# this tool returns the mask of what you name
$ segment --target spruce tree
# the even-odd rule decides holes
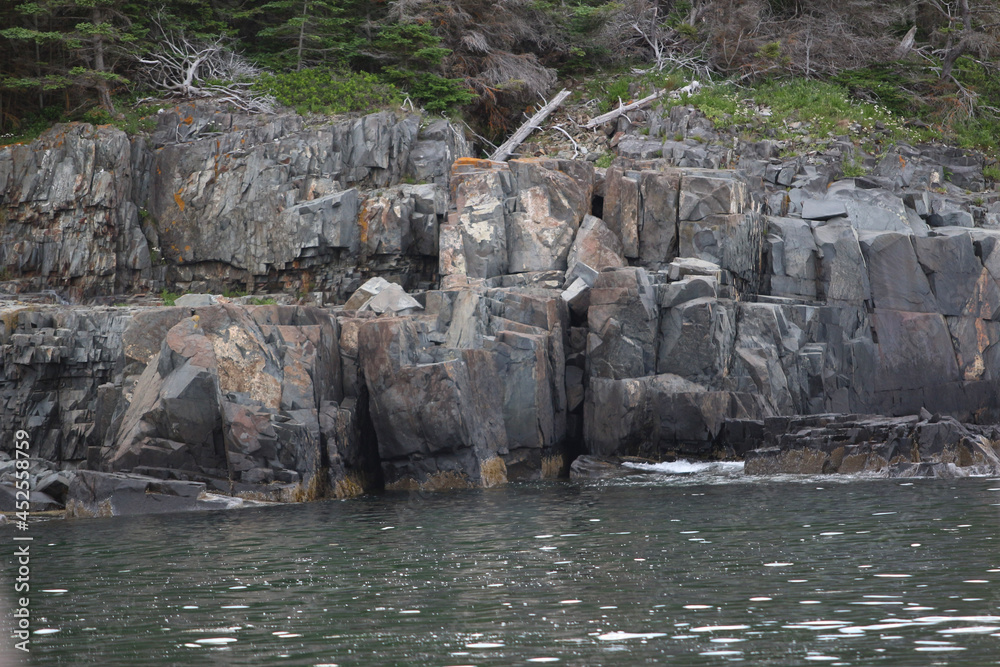
[[[114,69],[117,61],[136,37],[130,30],[132,22],[116,7],[120,4],[114,0],[42,0],[18,4],[15,9],[20,18],[21,25],[0,30],[0,35],[24,46],[36,56],[32,66],[4,79],[2,83],[5,88],[34,89],[41,92],[78,86],[95,94],[98,104],[109,113],[116,113],[110,93],[116,84],[127,83],[127,79]]]

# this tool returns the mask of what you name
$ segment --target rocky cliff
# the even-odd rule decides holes
[[[429,286],[434,276],[436,244],[426,236],[443,213],[451,161],[469,153],[464,137],[444,120],[422,122],[418,115],[397,117],[387,112],[313,126],[297,115],[253,116],[230,113],[207,104],[182,105],[161,113],[156,131],[151,136],[131,138],[113,127],[82,124],[57,126],[33,143],[0,149],[0,216],[0,259],[11,287],[23,292],[54,287],[71,300],[168,288],[179,291],[272,290],[324,291],[342,300],[360,285],[362,274],[385,274],[405,278],[408,286]],[[379,218],[395,207],[415,228],[402,239],[383,239]]]
[[[133,511],[143,493],[187,507],[202,491],[278,501],[352,495],[371,489],[441,489],[563,474],[575,455],[734,456],[760,447],[748,469],[763,472],[803,467],[782,452],[804,448],[817,472],[945,474],[928,463],[989,472],[1000,462],[993,430],[960,425],[1000,422],[995,386],[1000,373],[1000,197],[958,188],[983,186],[975,159],[934,147],[894,147],[862,178],[841,178],[846,145],[781,159],[772,145],[724,142],[691,110],[634,115],[632,135],[605,128],[620,155],[607,170],[567,157],[524,157],[500,163],[468,158],[465,140],[448,122],[379,114],[310,128],[296,115],[254,119],[204,107],[180,107],[164,114],[152,137],[130,141],[115,130],[80,125],[58,128],[34,144],[0,150],[0,180],[4,186],[3,260],[11,290],[57,290],[65,298],[119,301],[147,289],[285,291],[311,294],[314,305],[253,305],[248,298],[185,297],[174,307],[39,304],[9,299],[0,311],[2,423],[27,429],[37,457],[35,476],[54,504],[70,502],[80,513]],[[862,414],[903,417],[887,426]],[[122,484],[130,490],[118,504],[111,497]]]

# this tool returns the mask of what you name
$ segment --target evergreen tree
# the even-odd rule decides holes
[[[24,44],[35,56],[33,67],[19,71],[3,80],[2,85],[9,89],[57,90],[77,86],[95,92],[98,104],[110,113],[115,113],[111,95],[112,85],[128,80],[115,70],[115,63],[137,36],[130,31],[131,23],[117,7],[115,0],[42,0],[16,5],[16,11],[22,25],[0,30],[0,36],[17,43]]]
[[[271,0],[238,15],[252,18],[262,26],[256,33],[259,50],[272,54],[267,59],[275,66],[298,71],[305,67],[331,63],[343,64],[351,57],[362,40],[353,33],[351,18],[346,15],[347,5],[358,4],[334,0]]]

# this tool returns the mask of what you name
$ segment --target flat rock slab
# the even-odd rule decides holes
[[[81,470],[76,473],[67,495],[67,513],[73,517],[118,516],[238,508],[252,504],[240,498],[228,497],[207,493],[205,483],[171,480],[163,480],[142,475]]]
[[[802,202],[802,218],[808,220],[816,220],[823,221],[838,217],[844,217],[848,215],[847,208],[843,201],[809,199]]]

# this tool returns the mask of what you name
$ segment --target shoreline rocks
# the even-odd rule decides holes
[[[1000,379],[1000,232],[985,213],[969,222],[935,189],[933,160],[899,146],[907,167],[883,163],[868,179],[842,179],[822,165],[741,155],[715,161],[715,143],[701,159],[682,148],[630,158],[628,134],[611,168],[565,159],[476,160],[448,123],[379,114],[308,129],[293,115],[251,119],[198,106],[165,113],[149,147],[125,143],[111,130],[78,126],[59,129],[32,146],[0,151],[4,261],[21,288],[72,287],[71,294],[99,296],[160,286],[292,286],[318,305],[254,305],[250,297],[186,295],[174,307],[70,305],[0,301],[0,412],[4,425],[26,429],[35,455],[52,464],[37,507],[73,504],[85,513],[102,512],[109,497],[113,512],[146,511],[126,494],[163,495],[162,507],[191,508],[225,505],[212,495],[288,502],[377,491],[491,487],[508,481],[566,476],[577,456],[745,458],[749,471],[954,476],[998,469],[996,380]],[[942,416],[935,421],[907,417],[923,410]],[[964,182],[976,184],[975,165],[965,165]]]

